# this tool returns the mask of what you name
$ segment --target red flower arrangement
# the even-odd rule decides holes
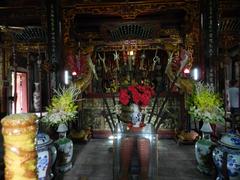
[[[119,99],[120,103],[127,106],[128,105],[132,103],[134,103],[140,106],[142,106],[144,107],[148,105],[150,101],[151,97],[155,95],[155,93],[152,87],[144,85],[134,85],[136,86],[131,85],[133,86],[129,86],[126,88],[121,88],[119,92]]]

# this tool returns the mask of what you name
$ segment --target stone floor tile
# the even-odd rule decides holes
[[[112,166],[113,152],[109,150],[112,146],[107,139],[93,139],[85,145],[74,145],[74,165],[72,169],[68,172],[63,175],[58,179],[58,177],[54,177],[57,180],[82,180],[83,177],[87,177],[87,180],[113,180],[113,168]],[[160,139],[158,146],[158,170],[159,176],[156,180],[210,180],[210,177],[202,174],[198,171],[196,167],[196,163],[194,153],[194,145],[177,145],[176,142],[170,139]]]
[[[74,144],[73,168],[67,172],[63,174],[59,174],[55,175],[54,180],[113,180],[113,151],[111,151],[112,146],[111,142],[107,139],[92,139],[86,144]],[[157,180],[211,180],[212,178],[201,173],[197,170],[196,166],[196,162],[194,152],[194,145],[178,145],[174,140],[170,139],[160,139],[158,145],[158,176]]]

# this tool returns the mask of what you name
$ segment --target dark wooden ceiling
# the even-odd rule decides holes
[[[0,23],[1,25],[12,26],[24,26],[41,25],[41,17],[44,10],[44,6],[43,1],[37,0],[36,1],[32,0],[1,0],[0,3]]]
[[[119,16],[103,15],[78,14],[74,17],[74,25],[72,31],[74,37],[80,41],[88,40],[90,35],[95,35],[95,40],[104,41],[118,41],[130,39],[143,39],[164,38],[168,38],[170,35],[162,31],[162,29],[175,29],[181,32],[183,27],[181,25],[185,23],[184,21],[186,14],[185,10],[177,9],[171,9],[165,11],[153,13],[147,15],[145,14],[137,16],[134,20],[126,20]]]
[[[128,39],[135,38],[167,38],[174,32],[170,29],[175,29],[177,33],[181,34],[192,30],[192,24],[197,22],[192,21],[191,16],[199,16],[198,12],[194,9],[183,7],[186,5],[190,7],[191,4],[199,5],[200,0],[145,0],[137,1],[129,0],[125,1],[119,0],[61,0],[61,7],[63,11],[68,11],[75,8],[84,9],[75,14],[73,22],[71,22],[70,32],[72,38],[79,40],[87,40],[90,36],[97,41],[115,41],[123,39],[124,37]],[[39,26],[46,29],[46,1],[40,0],[0,0],[0,25],[5,27],[16,26],[24,27],[31,26]],[[229,47],[234,46],[239,43],[240,35],[240,0],[219,0],[220,35],[223,37],[221,41],[225,41],[227,36],[230,39],[228,45],[224,44]],[[143,4],[154,4],[150,7],[146,6],[150,10],[138,8],[142,11],[141,12],[137,12],[136,7],[139,7]],[[119,6],[125,7],[118,11]],[[102,8],[107,7],[106,10]]]

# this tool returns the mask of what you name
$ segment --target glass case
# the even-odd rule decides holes
[[[137,128],[132,127],[130,128],[125,124],[119,123],[116,127],[114,132],[113,151],[113,179],[116,180],[140,179],[157,180],[158,176],[158,149],[157,151],[158,143],[158,136],[152,124],[147,124],[146,126]]]

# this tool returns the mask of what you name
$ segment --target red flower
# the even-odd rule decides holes
[[[132,94],[132,99],[135,104],[139,104],[139,103],[141,99],[141,94],[137,92],[136,92]]]
[[[147,106],[150,102],[151,97],[155,95],[153,88],[149,86],[135,85],[137,86],[128,86],[130,87],[120,89],[119,95],[119,99],[120,103],[124,105],[128,105],[132,103],[138,104],[140,106]]]
[[[129,103],[130,97],[128,93],[127,89],[121,89],[119,94],[119,98],[120,102],[124,105],[128,105]]]
[[[141,105],[145,107],[146,106],[149,104],[151,96],[150,96],[145,93],[146,94],[142,94],[141,99]]]

